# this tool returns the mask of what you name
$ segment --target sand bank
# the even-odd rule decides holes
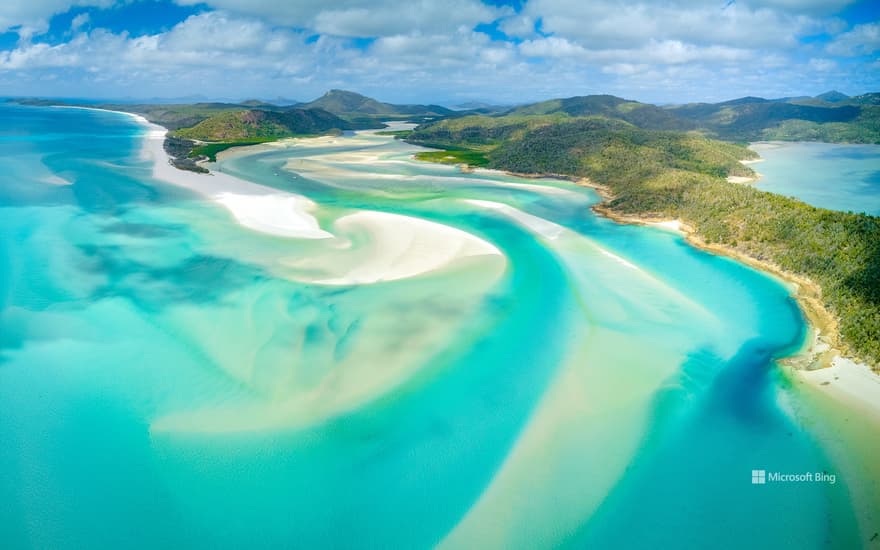
[[[363,211],[341,217],[333,223],[337,236],[320,228],[311,212],[317,207],[314,202],[305,197],[256,184],[222,173],[201,174],[178,169],[171,165],[163,146],[166,129],[133,115],[150,128],[145,140],[145,154],[154,161],[154,178],[198,192],[226,208],[242,226],[275,236],[310,239],[327,239],[327,247],[302,258],[282,261],[296,280],[324,285],[353,285],[379,283],[413,277],[446,268],[472,257],[493,256],[500,259],[499,268],[504,265],[504,257],[498,249],[486,241],[455,228],[409,216],[370,211]]]
[[[875,420],[880,421],[880,377],[867,367],[852,360],[838,356],[834,356],[829,367],[813,370],[795,370],[797,376],[805,381],[822,389],[835,398],[852,404],[874,416]]]
[[[539,235],[550,240],[554,240],[564,233],[565,228],[542,218],[529,214],[505,204],[492,201],[479,200],[473,199],[462,199],[463,202],[486,209],[496,210],[513,219]]]
[[[297,279],[325,285],[345,285],[368,284],[398,280],[450,267],[468,258],[481,257],[495,257],[498,275],[506,261],[502,253],[490,243],[468,233],[445,225],[408,216],[374,211],[362,211],[339,218],[332,226],[341,239],[349,235],[352,241],[358,240],[358,246],[329,247],[310,256],[285,263],[299,273]]]
[[[171,165],[163,146],[167,129],[137,117],[150,128],[145,138],[144,154],[153,160],[153,178],[194,191],[225,207],[242,226],[261,232],[282,237],[310,239],[323,239],[333,237],[330,233],[321,229],[316,219],[310,213],[316,205],[307,198],[245,181],[227,174],[213,172],[205,174],[181,170]]]

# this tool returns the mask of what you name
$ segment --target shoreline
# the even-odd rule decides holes
[[[821,286],[805,277],[789,272],[770,262],[759,260],[727,246],[713,243],[706,243],[698,234],[695,228],[679,219],[648,215],[638,216],[619,213],[606,206],[615,198],[609,187],[585,179],[557,174],[528,174],[504,171],[506,175],[530,179],[560,179],[597,191],[601,201],[591,206],[593,212],[616,223],[648,226],[677,232],[683,235],[688,244],[700,250],[732,259],[777,279],[789,289],[805,319],[808,332],[802,346],[791,354],[774,360],[785,378],[792,384],[805,385],[811,390],[841,407],[849,413],[857,412],[867,416],[867,420],[880,426],[880,373],[865,362],[853,356],[840,337],[837,318],[824,307]]]
[[[680,232],[691,246],[710,253],[727,257],[777,278],[788,286],[805,319],[809,333],[803,345],[796,353],[775,360],[790,379],[812,386],[836,401],[846,401],[845,405],[855,404],[880,421],[880,374],[851,354],[840,338],[837,318],[824,307],[821,287],[807,278],[787,271],[770,262],[759,260],[724,245],[705,242],[697,233],[695,228],[679,220],[660,216],[639,216],[622,214],[611,209],[606,204],[615,198],[609,188],[585,178],[575,178],[561,173],[529,174],[506,171],[497,171],[510,176],[528,179],[550,179],[566,181],[595,190],[602,200],[590,207],[594,213],[618,223],[650,226]],[[241,192],[239,185],[250,186],[243,193],[250,195],[259,189],[279,193],[275,190],[218,172],[203,174],[182,170],[160,160],[168,156],[163,147],[166,128],[150,122],[141,115],[128,112],[77,106],[58,106],[64,108],[75,108],[119,113],[131,117],[148,129],[142,154],[153,159],[153,176],[163,181],[188,188],[227,208],[242,226],[281,236],[320,239],[334,236],[320,228],[309,212],[314,206],[309,199],[290,194],[295,199],[291,205],[280,205],[286,212],[278,212],[282,217],[294,210],[297,215],[297,228],[280,227],[249,219],[256,217],[253,212],[242,212],[243,204],[227,192],[217,196],[216,181],[212,181],[212,189],[204,188],[205,178],[235,180],[235,191]],[[236,153],[241,154],[251,147],[265,148],[267,143],[240,147]],[[764,159],[743,162],[750,165]],[[262,199],[276,198],[263,195]]]
[[[807,384],[822,394],[848,408],[861,411],[880,424],[880,373],[858,358],[854,357],[840,338],[837,318],[824,307],[821,286],[805,277],[789,272],[770,262],[759,260],[727,246],[713,243],[706,243],[697,233],[695,228],[679,220],[665,217],[637,216],[618,213],[606,205],[614,196],[607,187],[583,178],[567,178],[576,184],[594,189],[603,200],[590,208],[594,213],[618,223],[649,226],[673,229],[684,235],[686,242],[697,249],[732,259],[778,279],[791,289],[791,293],[806,321],[808,333],[802,347],[792,354],[775,360],[787,378],[794,383]]]
[[[152,178],[169,184],[187,189],[226,209],[239,226],[275,237],[330,241],[328,248],[312,257],[293,261],[282,259],[278,262],[294,279],[302,282],[332,286],[364,285],[410,278],[466,264],[476,258],[492,261],[495,274],[500,275],[506,265],[506,256],[489,242],[469,233],[447,225],[415,217],[370,210],[361,210],[335,219],[327,230],[323,229],[313,214],[319,205],[305,196],[255,183],[216,170],[202,173],[182,169],[173,165],[164,145],[167,129],[134,113],[96,109],[130,116],[146,128],[141,151],[142,159],[152,162]],[[367,236],[367,257],[351,251],[351,235]],[[266,144],[239,147],[238,155],[250,153],[250,147],[265,148]],[[337,262],[339,254],[351,256],[349,261]]]

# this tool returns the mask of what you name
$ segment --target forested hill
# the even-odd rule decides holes
[[[631,101],[609,95],[590,95],[551,100],[518,107],[507,113],[511,115],[548,115],[562,113],[573,117],[584,116],[603,116],[623,120],[645,129],[668,130],[685,130],[694,129],[698,126],[694,121],[678,116],[668,110],[654,105]]]
[[[748,98],[713,104],[692,104],[672,107],[667,110],[676,116],[692,122],[695,126],[704,130],[709,135],[722,139],[742,141],[779,140],[870,143],[880,143],[880,106],[859,100],[869,97],[848,99],[832,96],[833,102],[818,98],[800,98],[776,100],[757,98]]]
[[[602,116],[625,121],[644,129],[655,130],[697,130],[707,136],[730,141],[785,140],[867,143],[880,143],[880,94],[868,94],[852,97],[836,92],[829,92],[815,97],[768,99],[756,97],[746,97],[719,103],[699,103],[661,107],[608,95],[579,96],[546,101],[517,107],[502,114],[516,116],[542,115],[585,116]]]
[[[748,175],[752,171],[737,161],[755,154],[741,145],[709,139],[698,133],[646,130],[624,121],[598,117],[576,117],[557,113],[548,115],[471,116],[418,126],[407,138],[409,142],[446,149],[440,152],[418,155],[428,160],[457,161],[517,172],[585,177],[608,188],[614,197],[606,206],[617,213],[642,217],[678,218],[691,225],[702,239],[813,280],[821,286],[825,309],[838,317],[844,348],[876,366],[880,363],[880,217],[818,209],[795,200],[724,180],[727,175]]]
[[[329,132],[353,129],[352,124],[322,109],[292,109],[282,111],[253,110],[230,110],[213,115],[193,126],[177,130],[175,134],[179,137],[204,141],[233,141],[251,139],[277,139],[299,135],[321,134]]]
[[[433,117],[444,117],[454,113],[452,110],[438,105],[398,104],[384,103],[357,93],[348,91],[334,89],[329,91],[317,99],[297,106],[301,108],[319,108],[340,116],[349,117],[372,117],[399,118],[414,117],[418,118]]]

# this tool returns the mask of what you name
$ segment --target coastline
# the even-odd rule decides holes
[[[638,216],[619,213],[606,206],[615,197],[609,188],[585,178],[579,178],[558,174],[529,174],[504,171],[511,176],[532,179],[561,179],[595,190],[602,200],[591,208],[595,213],[617,223],[649,226],[681,233],[690,245],[710,253],[730,258],[776,278],[791,289],[792,294],[806,321],[808,334],[802,347],[791,355],[776,360],[786,378],[794,384],[805,384],[817,393],[850,411],[858,411],[870,417],[870,422],[880,424],[880,373],[851,353],[840,337],[837,318],[825,308],[820,285],[805,277],[789,272],[770,262],[759,260],[727,246],[714,243],[706,243],[698,234],[695,228],[681,220],[660,216]],[[756,159],[747,163],[758,162],[763,159]]]
[[[792,294],[806,320],[809,333],[802,347],[796,353],[776,360],[787,378],[794,383],[807,384],[832,400],[865,413],[880,425],[880,374],[852,354],[840,338],[837,318],[824,307],[821,287],[810,279],[787,271],[772,263],[754,258],[725,245],[705,242],[698,234],[695,228],[679,220],[659,217],[625,215],[610,209],[606,204],[615,197],[608,188],[584,178],[579,179],[567,178],[577,184],[594,189],[603,200],[591,207],[594,212],[617,223],[652,226],[678,230],[690,245],[713,254],[728,257],[779,279],[792,289]]]
[[[609,188],[586,179],[551,173],[535,174],[500,171],[511,176],[530,179],[555,179],[594,189],[603,200],[591,207],[595,213],[618,223],[650,226],[681,232],[690,245],[713,254],[725,256],[776,277],[788,285],[807,322],[809,334],[802,348],[792,355],[776,360],[790,380],[811,385],[836,401],[842,401],[846,406],[856,405],[880,422],[880,374],[851,354],[840,338],[837,319],[823,305],[821,287],[809,279],[787,271],[770,262],[756,259],[728,246],[706,242],[700,238],[695,228],[679,220],[658,216],[637,216],[618,213],[606,206],[614,197]],[[74,108],[118,113],[131,117],[149,129],[145,137],[144,156],[154,159],[153,175],[158,179],[193,190],[226,207],[241,225],[263,232],[289,237],[320,239],[334,237],[317,225],[317,221],[309,212],[315,207],[308,198],[283,193],[306,202],[275,200],[278,191],[220,173],[200,174],[177,169],[168,162],[163,143],[167,128],[151,123],[139,114],[76,106],[57,106],[61,108]],[[221,192],[215,185],[226,179],[234,180],[234,191],[245,196]],[[252,146],[264,150],[270,144],[265,143],[237,149],[229,155],[246,153]],[[263,221],[268,203],[272,203],[270,210],[277,211],[269,225]],[[291,213],[295,214],[295,227],[287,227]],[[764,159],[740,161],[748,165]]]
[[[363,210],[337,218],[325,231],[313,214],[319,206],[308,197],[244,180],[219,171],[200,173],[176,168],[164,148],[164,140],[168,130],[134,113],[96,109],[102,111],[119,113],[133,118],[147,129],[141,155],[152,162],[152,176],[157,180],[188,189],[225,208],[242,227],[277,237],[328,241],[331,245],[309,258],[279,258],[280,267],[295,280],[329,286],[364,285],[409,278],[467,263],[475,258],[491,262],[496,275],[500,275],[506,265],[506,259],[502,252],[489,242],[457,228],[419,218],[379,211]],[[233,155],[245,154],[274,146],[266,144],[240,147]],[[360,252],[352,249],[352,234],[367,238]],[[336,138],[328,136],[313,139],[323,140]]]

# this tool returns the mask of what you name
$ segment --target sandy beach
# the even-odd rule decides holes
[[[145,141],[145,154],[153,160],[153,176],[159,180],[192,190],[225,207],[242,226],[264,233],[284,237],[311,239],[321,239],[332,238],[332,234],[321,229],[316,219],[310,213],[316,205],[307,198],[245,181],[226,174],[214,172],[205,174],[181,170],[171,165],[163,146],[167,129],[148,122],[141,117],[135,116],[149,128]]]
[[[156,179],[195,191],[227,209],[241,226],[273,236],[302,239],[326,239],[327,247],[304,258],[283,261],[293,278],[305,282],[327,285],[347,285],[370,284],[408,278],[447,268],[471,257],[495,257],[498,275],[505,264],[503,254],[491,244],[466,232],[445,225],[408,216],[372,211],[361,211],[343,216],[332,223],[335,234],[321,228],[312,213],[318,206],[306,197],[246,181],[227,174],[215,172],[204,174],[181,170],[171,165],[163,146],[167,130],[137,115],[127,113],[149,128],[144,147],[144,155],[153,161],[153,175]],[[323,144],[338,138],[313,138]],[[351,246],[355,240],[360,244],[356,247]]]
[[[493,245],[466,232],[441,224],[407,216],[375,211],[362,211],[338,218],[332,226],[340,238],[350,237],[359,241],[356,249],[350,246],[348,240],[343,247],[329,247],[307,257],[287,262],[287,266],[295,270],[298,279],[322,285],[345,285],[368,284],[398,280],[450,267],[466,259],[476,257],[495,258],[496,274],[500,274],[506,262],[502,253]]]

